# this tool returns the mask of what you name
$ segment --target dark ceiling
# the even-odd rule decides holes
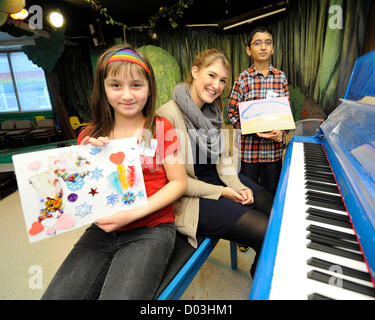
[[[192,4],[184,11],[183,17],[178,19],[177,23],[181,26],[188,24],[216,24],[247,12],[261,8],[281,1],[279,0],[193,0]],[[26,0],[26,6],[27,8],[34,4],[41,5],[45,11],[58,7],[66,19],[66,35],[70,37],[87,36],[89,31],[88,24],[99,18],[103,27],[116,29],[105,24],[105,18],[96,11],[91,8],[85,0]],[[176,4],[179,0],[96,0],[103,8],[107,8],[107,13],[116,21],[122,22],[128,26],[139,26],[143,24],[148,24],[148,18],[156,14],[161,6],[170,7]],[[168,26],[168,21],[158,21],[158,26]]]

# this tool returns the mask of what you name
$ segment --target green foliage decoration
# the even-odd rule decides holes
[[[173,29],[177,28],[178,26],[177,20],[183,16],[184,12],[193,2],[193,0],[180,0],[175,4],[170,7],[161,6],[155,14],[148,18],[148,25],[134,26],[128,26],[122,22],[114,20],[112,16],[108,13],[108,9],[102,6],[99,0],[84,0],[89,4],[92,9],[96,11],[105,18],[106,24],[121,26],[126,30],[134,30],[143,31],[144,28],[156,28],[157,22],[161,19],[167,19]]]
[[[136,49],[143,54],[147,58],[151,65],[153,69],[155,76],[157,87],[157,108],[172,99],[173,95],[173,91],[176,85],[181,81],[181,77],[180,68],[177,62],[174,57],[165,50],[159,47],[151,45],[147,45]]]
[[[303,107],[306,97],[301,91],[299,87],[294,88],[291,84],[287,87],[289,88],[290,98],[290,103],[294,119],[295,122],[301,120],[301,115]]]
[[[45,71],[52,72],[55,68],[56,64],[64,52],[65,28],[60,29],[52,32],[51,31],[50,38],[39,37],[35,39],[35,45],[31,46],[23,46],[22,49],[23,51],[33,63],[40,67]]]

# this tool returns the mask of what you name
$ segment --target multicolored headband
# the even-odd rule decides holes
[[[109,59],[107,63],[107,65],[113,62],[120,61],[126,61],[134,63],[140,66],[151,76],[150,71],[145,63],[142,58],[133,51],[128,49],[124,49],[126,50],[121,50],[113,54]]]

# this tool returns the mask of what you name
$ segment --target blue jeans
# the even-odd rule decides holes
[[[42,297],[43,300],[69,300],[98,299],[149,300],[153,299],[163,277],[174,248],[175,240],[175,228],[173,224],[163,224],[150,228],[141,228],[123,232],[116,232],[106,233],[95,225],[91,225],[78,241],[57,272]]]

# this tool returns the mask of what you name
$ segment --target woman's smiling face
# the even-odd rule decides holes
[[[199,69],[197,67],[193,67],[192,70],[193,81],[191,87],[191,96],[195,104],[200,108],[206,103],[212,103],[215,99],[219,97],[223,91],[225,87],[228,76],[228,72],[220,58],[214,60],[211,64],[206,67]]]

